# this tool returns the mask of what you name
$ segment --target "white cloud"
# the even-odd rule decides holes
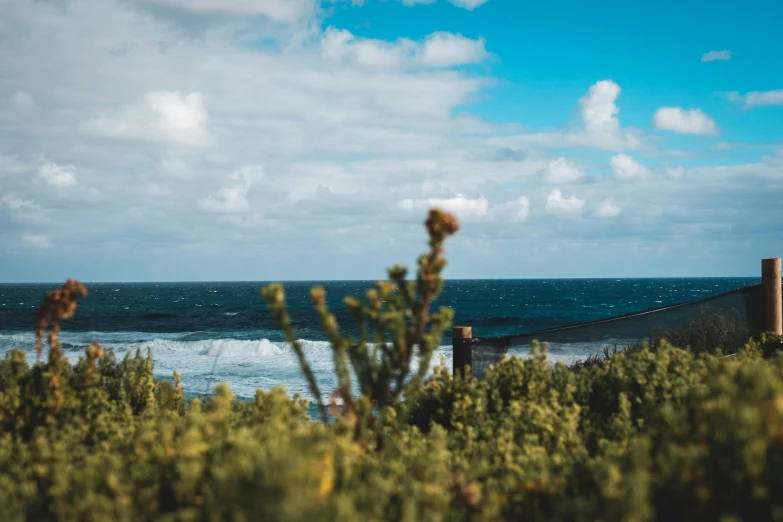
[[[255,182],[263,177],[263,169],[258,166],[248,166],[233,173],[228,177],[239,182],[230,186],[221,188],[217,191],[215,195],[210,195],[197,201],[199,208],[207,212],[222,214],[244,214],[252,212],[253,208],[247,198],[250,189]]]
[[[489,0],[448,0],[453,4],[457,6],[465,9],[472,10],[482,5]]]
[[[489,210],[489,204],[486,198],[481,197],[473,199],[465,197],[463,194],[458,194],[452,198],[405,199],[400,201],[398,205],[407,210],[421,213],[431,208],[438,208],[454,214],[459,218],[483,217],[487,215]]]
[[[225,187],[218,190],[215,196],[211,195],[199,200],[199,207],[208,212],[224,214],[238,214],[251,212],[252,208],[246,197],[249,187],[241,185],[234,185],[229,187]]]
[[[201,147],[210,144],[211,138],[207,129],[208,113],[204,106],[202,94],[195,92],[184,95],[178,91],[152,91],[145,94],[143,102],[126,108],[113,116],[103,116],[89,120],[84,125],[84,129],[93,134],[107,138],[152,141],[162,140],[188,147]]]
[[[622,209],[614,202],[613,198],[607,198],[598,206],[596,210],[594,216],[602,218],[613,218],[619,215]]]
[[[417,215],[422,215],[432,208],[438,208],[454,214],[460,219],[472,221],[483,219],[488,219],[508,223],[519,223],[525,221],[529,214],[530,203],[528,197],[519,197],[513,200],[491,206],[486,197],[470,198],[458,193],[454,198],[425,198],[415,199],[409,198],[398,201],[397,206]]]
[[[489,0],[449,0],[450,3],[454,5],[468,10],[472,10],[482,5]],[[437,2],[437,0],[401,0],[404,5],[410,6],[427,4],[431,4]],[[363,0],[362,1],[358,3],[363,3]],[[356,0],[353,1],[356,3]]]
[[[27,112],[37,109],[37,104],[33,95],[25,91],[18,91],[13,94],[11,100],[12,104],[17,110]]]
[[[661,130],[669,130],[680,133],[689,134],[717,134],[719,131],[716,123],[711,117],[699,109],[694,109],[686,110],[676,107],[664,107],[658,109],[653,117],[652,123],[654,128]]]
[[[579,180],[584,177],[584,173],[579,170],[574,163],[574,162],[563,157],[560,157],[552,161],[551,161],[545,170],[545,180],[550,183],[557,184],[564,184]]]
[[[514,200],[492,206],[490,214],[500,221],[505,221],[513,223],[518,223],[523,222],[529,217],[530,203],[528,197],[520,197]]]
[[[76,184],[76,179],[75,174],[76,168],[72,165],[59,165],[51,161],[47,161],[38,168],[38,177],[50,185],[57,188],[66,188]]]
[[[407,54],[415,47],[415,43],[408,39],[399,40],[395,43],[378,40],[356,38],[349,30],[330,27],[325,32],[321,40],[321,44],[324,56],[335,61],[355,63],[360,66],[382,69],[383,68],[396,68],[401,67]]]
[[[745,108],[753,108],[762,106],[783,105],[783,89],[767,91],[755,91],[749,92],[743,95],[737,92],[733,92],[723,93],[724,97],[735,103],[742,103]]]
[[[547,197],[545,207],[546,212],[557,215],[570,216],[581,214],[585,206],[585,200],[573,196],[566,198],[564,197],[559,189],[552,190]]]
[[[632,133],[621,128],[620,122],[616,115],[621,111],[616,103],[621,91],[620,87],[611,80],[602,80],[591,86],[586,95],[579,100],[579,113],[584,125],[584,133],[572,135],[569,139],[576,142],[583,142],[587,145],[608,149],[624,149],[635,148],[640,145],[639,139]]]
[[[6,194],[0,201],[4,209],[16,223],[23,225],[43,225],[51,222],[48,212],[42,207],[31,200],[27,200],[13,194]]]
[[[41,249],[48,249],[52,247],[52,242],[48,235],[23,235],[22,238],[22,242],[26,245],[30,247]]]
[[[294,22],[313,15],[318,9],[317,3],[313,0],[150,0],[159,4],[178,9],[195,13],[204,14],[216,13],[246,15],[263,15],[274,21],[285,22]]]
[[[617,151],[644,148],[643,134],[636,130],[622,127],[617,116],[620,110],[616,102],[622,89],[612,80],[601,80],[592,85],[578,103],[578,112],[581,123],[581,128],[560,132],[516,134],[490,138],[486,141],[495,145],[497,149],[517,149],[523,147],[546,147],[555,148],[586,147]]]
[[[732,52],[728,50],[722,50],[720,51],[710,51],[704,54],[701,58],[701,62],[708,62],[720,60],[730,60],[732,57]]]
[[[405,37],[394,42],[356,37],[348,30],[330,27],[325,32],[321,40],[321,45],[325,56],[335,61],[347,62],[367,68],[380,69],[394,69],[404,67],[446,68],[461,65],[481,62],[489,57],[483,39],[472,40],[456,33],[438,32],[428,35],[423,42],[415,42]]]
[[[622,153],[611,157],[609,161],[611,169],[616,177],[620,179],[634,179],[643,178],[648,176],[652,173],[648,168],[641,164],[632,157]]]
[[[417,62],[424,66],[435,67],[448,67],[465,64],[478,63],[486,60],[489,56],[485,48],[485,41],[482,37],[476,40],[466,38],[462,35],[445,32],[436,32],[427,37],[420,52],[417,53]]]

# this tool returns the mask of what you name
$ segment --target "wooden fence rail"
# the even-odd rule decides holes
[[[781,258],[762,259],[761,267],[763,294],[763,331],[783,335],[783,298],[781,274]],[[452,340],[453,374],[464,372],[468,366],[472,366],[472,327],[468,326],[452,327]]]

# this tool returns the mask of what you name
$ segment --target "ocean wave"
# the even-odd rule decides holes
[[[279,356],[293,352],[288,343],[272,341],[266,338],[256,339],[238,339],[223,337],[200,339],[192,339],[193,336],[204,335],[198,332],[170,334],[139,332],[81,332],[73,333],[63,332],[60,336],[63,349],[67,351],[81,351],[93,341],[119,354],[129,351],[150,349],[154,356],[181,355],[199,355],[209,357],[238,357],[263,358]],[[0,353],[15,349],[33,351],[35,346],[35,335],[30,332],[11,332],[0,334]],[[331,354],[329,343],[325,341],[300,340],[308,354],[321,359]]]
[[[150,348],[153,353],[164,351],[173,352],[189,352],[210,357],[272,357],[285,354],[285,350],[278,345],[266,339],[256,340],[216,339],[207,339],[194,341],[158,340],[142,343],[144,348]]]
[[[164,339],[176,339],[185,337],[192,333],[163,333],[141,332],[100,332],[96,331],[78,332],[70,332],[66,331],[60,333],[59,337],[65,348],[70,347],[78,348],[87,346],[93,342],[97,342],[107,347]],[[26,349],[35,345],[35,334],[31,331],[0,332],[0,350],[17,349]]]

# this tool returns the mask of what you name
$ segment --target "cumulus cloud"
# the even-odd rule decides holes
[[[762,91],[752,91],[743,95],[738,92],[733,92],[723,93],[724,97],[730,101],[743,104],[743,108],[754,108],[764,106],[783,105],[783,88],[778,90]]]
[[[719,51],[710,51],[705,53],[701,58],[701,62],[707,62],[723,60],[730,60],[732,57],[732,52],[728,50],[721,50]]]
[[[454,214],[460,218],[464,218],[483,217],[487,215],[489,210],[489,204],[486,198],[481,197],[477,198],[470,198],[466,197],[462,194],[458,194],[452,198],[405,199],[400,201],[399,206],[409,211],[423,212],[430,208],[435,207]]]
[[[621,128],[620,122],[617,116],[620,110],[616,103],[621,91],[620,86],[611,80],[602,80],[591,86],[586,95],[579,100],[579,113],[585,128],[583,139],[592,145],[603,148],[612,149],[634,148],[640,145],[639,140],[631,133]],[[576,135],[573,139],[579,140],[580,136]]]
[[[438,208],[454,214],[460,219],[473,221],[480,219],[486,219],[509,223],[519,223],[525,221],[529,216],[530,203],[528,197],[519,197],[510,201],[491,205],[486,197],[469,198],[460,193],[451,198],[436,198],[404,199],[399,201],[397,205],[410,213],[423,214],[432,208]]]
[[[546,212],[557,215],[568,216],[572,216],[581,214],[585,206],[585,200],[572,196],[567,198],[563,197],[562,192],[558,189],[556,189],[551,191],[547,197],[545,207]]]
[[[613,218],[619,215],[622,209],[614,202],[613,198],[607,198],[599,204],[595,212],[594,216],[601,218]]]
[[[207,145],[212,141],[207,129],[208,113],[204,105],[202,96],[198,91],[184,95],[178,91],[151,91],[144,96],[143,102],[132,105],[111,116],[106,115],[91,119],[84,124],[84,129],[88,132],[102,137],[116,139],[153,141],[162,140],[187,147],[201,147]]]
[[[449,67],[462,64],[479,63],[490,57],[485,48],[485,40],[481,38],[475,40],[467,38],[461,35],[445,32],[436,32],[427,37],[421,49],[417,54],[417,62],[423,66],[436,67]]]
[[[37,173],[38,177],[53,187],[60,188],[65,188],[70,187],[76,184],[76,179],[75,174],[76,168],[72,165],[59,165],[54,162],[48,161],[40,166]]]
[[[321,42],[324,55],[333,60],[351,63],[364,67],[383,69],[406,67],[420,67],[445,68],[484,61],[489,57],[483,39],[470,39],[458,34],[443,32],[436,32],[426,37],[423,42],[415,42],[405,37],[394,42],[356,37],[348,30],[330,27],[324,33]]]
[[[558,132],[542,132],[518,133],[500,137],[493,137],[487,140],[499,150],[511,150],[523,147],[536,147],[563,148],[584,147],[615,151],[636,149],[644,147],[643,134],[632,128],[623,128],[618,117],[620,110],[617,104],[621,89],[613,80],[601,80],[590,86],[586,94],[579,99],[577,110],[581,124],[575,128]]]
[[[244,214],[252,212],[253,208],[247,198],[250,189],[255,182],[263,177],[263,171],[261,167],[255,166],[249,166],[231,174],[228,178],[238,182],[227,187],[220,188],[215,195],[209,195],[199,200],[198,203],[199,208],[207,212],[221,214]]]
[[[687,134],[718,134],[718,128],[716,122],[708,115],[699,109],[694,109],[686,110],[676,107],[662,107],[657,110],[653,117],[652,123],[654,128],[661,130],[669,130],[680,133]]]
[[[48,249],[53,246],[50,237],[46,235],[41,235],[36,234],[32,235],[26,235],[22,236],[22,241],[24,245],[34,248],[39,249]]]
[[[577,168],[574,162],[563,157],[560,157],[552,161],[551,161],[545,170],[545,180],[550,183],[557,184],[564,184],[579,180],[584,177],[584,173]]]
[[[609,163],[612,170],[615,176],[620,179],[635,179],[647,177],[651,174],[651,171],[646,167],[638,162],[631,156],[620,153],[610,158]]]

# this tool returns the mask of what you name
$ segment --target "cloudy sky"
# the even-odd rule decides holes
[[[432,205],[460,216],[463,228],[448,245],[448,278],[758,276],[761,257],[783,256],[783,91],[781,2],[674,2],[457,0],[0,0],[0,282],[80,280],[95,281],[366,279],[383,277],[385,267],[397,261],[411,265],[426,245],[422,221]]]

